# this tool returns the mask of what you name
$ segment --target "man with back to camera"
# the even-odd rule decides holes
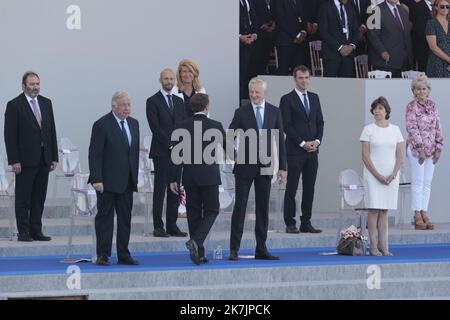
[[[128,248],[131,226],[131,215],[133,204],[133,192],[137,192],[137,181],[139,161],[140,136],[139,131],[139,124],[137,120],[129,116],[131,112],[131,103],[129,95],[125,92],[119,91],[112,96],[112,110],[93,124],[89,150],[89,166],[90,174],[88,182],[92,184],[97,193],[97,207],[98,211],[95,218],[95,226],[97,241],[97,265],[106,266],[110,264],[109,259],[111,254],[114,225],[114,211],[117,215],[117,248],[118,264],[133,265],[139,265],[138,261],[132,258]]]
[[[283,120],[283,127],[286,134],[286,144],[288,171],[287,181],[284,202],[284,217],[287,233],[297,233],[301,232],[310,233],[319,233],[322,231],[314,228],[311,223],[312,209],[313,204],[315,183],[317,175],[318,165],[318,150],[323,136],[324,122],[320,102],[317,94],[308,91],[310,76],[310,72],[308,68],[304,66],[300,66],[295,68],[293,73],[295,85],[294,90],[282,97],[280,103],[280,108]],[[302,201],[301,208],[302,212],[300,229],[297,228],[295,219],[296,211],[296,204],[295,199],[300,176],[302,176]]]
[[[207,94],[197,93],[190,99],[191,109],[194,114],[192,118],[187,119],[181,122],[177,125],[177,129],[183,129],[188,131],[190,138],[190,142],[188,146],[190,149],[190,156],[174,167],[174,173],[171,181],[170,187],[173,193],[178,194],[180,185],[183,185],[186,190],[186,201],[187,215],[190,239],[186,244],[186,246],[190,252],[190,258],[195,264],[208,263],[207,255],[203,244],[207,236],[210,231],[219,212],[219,186],[221,183],[219,163],[216,161],[209,163],[202,156],[200,164],[195,162],[197,155],[194,154],[195,149],[195,145],[201,145],[201,149],[197,150],[203,155],[205,155],[205,149],[209,147],[211,143],[209,140],[205,141],[203,139],[205,132],[212,133],[213,130],[222,139],[218,141],[214,137],[214,143],[221,144],[222,148],[226,149],[226,134],[220,122],[208,118],[209,106],[209,98]],[[196,130],[200,130],[201,127],[201,134],[196,134]],[[215,150],[213,155],[211,153],[211,157],[216,157]],[[173,150],[177,151],[176,145]]]
[[[153,206],[153,218],[154,230],[153,235],[156,237],[171,237],[169,236],[183,237],[187,236],[187,232],[183,232],[177,227],[176,223],[178,216],[178,201],[179,197],[170,191],[169,185],[172,171],[172,166],[170,156],[172,146],[170,138],[173,130],[176,124],[187,117],[183,100],[177,96],[170,94],[175,84],[175,74],[171,69],[165,68],[160,75],[160,81],[162,88],[155,94],[151,97],[147,99],[146,108],[146,112],[149,125],[152,132],[152,139],[149,157],[153,160],[155,172],[154,181]],[[165,192],[167,192],[166,209],[166,231],[163,224],[162,215]]]
[[[18,241],[50,241],[52,237],[46,236],[42,233],[42,217],[47,191],[49,172],[54,170],[58,163],[57,137],[51,100],[40,95],[40,78],[34,71],[28,71],[23,75],[22,82],[23,93],[14,99],[8,102],[5,114],[4,135],[8,161],[15,175],[15,212],[18,231]]]

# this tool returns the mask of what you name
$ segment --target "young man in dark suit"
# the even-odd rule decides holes
[[[149,156],[153,160],[155,172],[154,181],[153,208],[153,218],[154,230],[153,235],[156,237],[167,237],[171,236],[182,237],[188,236],[186,232],[182,232],[178,227],[176,223],[178,216],[178,196],[171,192],[169,186],[172,171],[171,166],[170,155],[172,146],[170,138],[173,130],[176,124],[187,117],[183,100],[177,96],[170,94],[175,84],[175,73],[170,69],[164,69],[160,75],[161,90],[151,97],[147,99],[146,108],[147,119],[152,133],[152,141]],[[162,218],[163,204],[166,191],[167,192],[166,209],[166,231]]]
[[[434,1],[419,0],[421,1],[414,1],[410,7],[409,16],[412,25],[412,29],[411,34],[413,49],[414,57],[417,62],[418,66],[418,71],[425,72],[427,67],[428,57],[430,49],[426,40],[425,30],[426,26],[428,20],[432,18],[432,7]]]
[[[281,98],[280,105],[283,121],[283,127],[286,134],[286,146],[287,154],[288,172],[284,204],[284,217],[287,233],[297,233],[301,232],[312,233],[319,233],[322,231],[314,228],[311,223],[312,209],[313,204],[315,183],[317,175],[318,165],[318,149],[323,137],[324,122],[320,103],[318,95],[307,90],[309,85],[310,73],[309,69],[304,66],[300,66],[295,69],[293,73],[295,84],[295,89]],[[296,204],[295,199],[300,176],[302,176],[302,201],[301,208],[302,212],[300,230],[296,226],[295,216],[296,214]]]
[[[207,117],[209,109],[209,97],[205,94],[197,93],[190,100],[191,108],[194,114],[192,118],[187,119],[179,123],[176,128],[177,133],[184,129],[188,135],[189,143],[185,146],[190,149],[190,153],[182,152],[182,158],[174,159],[179,155],[177,145],[175,145],[172,154],[172,160],[174,163],[174,173],[171,181],[170,188],[174,194],[178,194],[180,185],[184,186],[186,193],[186,206],[190,240],[185,244],[190,252],[190,257],[195,264],[208,263],[207,257],[205,253],[204,242],[213,225],[216,218],[219,212],[219,186],[221,183],[219,163],[214,159],[216,150],[215,149],[208,162],[204,157],[205,150],[212,142],[202,140],[205,132],[215,133],[214,143],[225,149],[226,143],[226,135],[221,123]],[[200,158],[196,160],[199,155],[195,155],[195,145],[199,147],[197,152],[201,152]],[[180,142],[178,139],[176,143]]]
[[[134,265],[140,264],[131,257],[128,247],[131,227],[131,215],[133,204],[133,192],[137,192],[137,186],[139,158],[140,138],[138,121],[130,116],[131,110],[131,102],[127,92],[116,92],[112,98],[112,111],[99,119],[93,125],[89,150],[89,166],[90,174],[89,181],[97,192],[97,214],[95,218],[95,225],[97,240],[97,265],[105,266],[110,264],[109,259],[111,254],[114,225],[114,211],[117,215],[117,252],[119,264]]]
[[[57,141],[55,124],[51,100],[40,95],[40,78],[35,72],[29,71],[23,75],[22,82],[23,93],[14,99],[8,102],[5,113],[4,134],[8,162],[15,174],[15,207],[16,221],[19,234],[18,241],[50,241],[52,237],[46,236],[42,233],[42,216],[46,197],[49,173],[56,168],[58,161]]]
[[[330,0],[320,6],[318,19],[319,23],[319,33],[322,40],[322,45],[321,56],[323,60],[323,73],[324,77],[354,77],[354,67],[353,52],[356,48],[358,27],[356,13],[353,6],[349,5],[347,0]]]
[[[228,129],[241,130],[244,134],[240,138],[236,161],[233,172],[235,176],[235,203],[232,214],[230,248],[229,260],[238,260],[238,256],[244,225],[249,192],[253,182],[255,186],[255,209],[256,221],[255,232],[256,240],[255,259],[278,260],[279,258],[270,254],[266,246],[269,216],[269,202],[274,162],[274,158],[278,157],[279,169],[276,173],[280,182],[285,179],[286,159],[282,121],[280,110],[265,100],[267,85],[265,81],[254,77],[249,84],[249,94],[251,102],[238,108]],[[267,133],[267,145],[263,147],[261,137]],[[277,138],[277,154],[272,147],[273,138]],[[264,147],[267,151],[268,162],[261,157]],[[256,141],[245,136],[254,137]]]

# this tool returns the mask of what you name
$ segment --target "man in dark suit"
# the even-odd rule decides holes
[[[255,259],[278,260],[279,258],[270,254],[266,246],[269,216],[269,202],[274,162],[277,156],[279,163],[279,169],[277,175],[280,182],[285,178],[286,160],[282,121],[280,109],[265,101],[265,96],[267,85],[263,80],[254,77],[249,84],[249,94],[251,103],[242,106],[236,110],[229,128],[235,130],[242,130],[244,134],[240,136],[237,158],[233,172],[235,176],[235,203],[232,214],[230,248],[229,260],[237,260],[243,231],[249,192],[253,182],[255,186],[255,206],[256,224],[255,228],[256,242]],[[278,147],[276,151],[271,147],[274,139]],[[269,158],[265,159],[260,154],[266,155],[265,149]],[[266,134],[267,140],[261,139]],[[264,146],[264,141],[268,143]]]
[[[319,13],[319,32],[322,42],[321,56],[323,60],[324,77],[354,77],[354,67],[353,52],[356,48],[358,27],[356,14],[352,5],[348,4],[348,0],[330,0],[321,6]]]
[[[408,14],[404,8],[398,4],[398,0],[387,0],[378,5],[380,12],[380,27],[373,28],[368,30],[369,46],[369,60],[373,66],[373,69],[388,71],[392,72],[392,77],[401,77],[401,72],[408,70],[413,66],[412,59],[412,48],[410,31],[411,27],[408,18]]]
[[[410,19],[412,23],[412,29],[411,33],[413,48],[414,57],[418,64],[418,71],[426,72],[428,57],[430,49],[426,40],[425,31],[426,25],[428,20],[432,18],[432,6],[434,1],[420,0],[412,3],[409,14]]]
[[[239,29],[239,42],[240,74],[240,100],[248,98],[248,92],[246,89],[247,84],[251,77],[254,69],[252,60],[255,44],[257,38],[258,24],[252,0],[240,0],[240,7],[239,16],[240,20]]]
[[[274,46],[274,33],[276,27],[274,15],[273,0],[253,0],[253,5],[258,24],[257,39],[254,44],[255,45],[254,54],[254,59],[252,76],[266,74],[270,53]]]
[[[226,145],[226,135],[221,123],[208,118],[209,104],[209,97],[205,94],[197,93],[190,100],[191,108],[194,114],[192,118],[187,119],[181,122],[177,125],[176,129],[184,129],[189,135],[190,142],[185,146],[190,149],[186,155],[183,151],[181,157],[174,159],[179,155],[177,146],[180,142],[178,139],[172,153],[172,160],[176,164],[170,188],[176,195],[179,191],[179,186],[183,185],[186,191],[186,206],[190,240],[185,244],[190,252],[190,256],[194,264],[209,263],[205,253],[204,242],[219,212],[219,186],[221,183],[220,173],[218,161],[214,161],[215,153],[210,155],[212,159],[204,159],[201,155],[204,155],[205,150],[211,143],[202,139],[206,131],[210,132],[215,131],[215,138],[220,140],[214,140],[215,145],[221,144],[224,149]],[[201,146],[200,161],[196,161],[198,155],[194,155],[195,145]]]
[[[118,91],[112,96],[112,111],[99,119],[93,125],[89,149],[89,162],[90,176],[88,182],[92,184],[97,193],[97,214],[95,218],[95,225],[97,241],[97,265],[109,265],[109,258],[111,254],[114,225],[114,210],[117,215],[117,252],[119,264],[134,265],[140,264],[131,257],[128,247],[130,235],[131,221],[131,215],[133,204],[133,192],[137,192],[137,182],[139,159],[139,150],[140,146],[139,139],[139,125],[137,120],[129,116],[131,112],[131,102],[127,93]]]
[[[280,75],[288,75],[291,69],[298,65],[305,63],[307,49],[305,40],[307,35],[307,18],[306,11],[304,7],[304,0],[278,0],[274,2],[275,8],[275,19],[277,28],[275,38],[275,44],[277,48],[278,62],[278,69],[277,73]]]
[[[177,227],[176,223],[178,216],[178,196],[171,192],[169,186],[172,171],[171,166],[170,155],[172,146],[170,138],[173,130],[176,124],[187,117],[183,100],[177,96],[170,94],[175,84],[175,73],[170,69],[164,69],[160,75],[160,82],[163,88],[151,97],[147,99],[146,106],[147,119],[153,135],[152,140],[149,157],[153,159],[155,173],[154,180],[153,211],[154,237],[167,237],[171,236],[184,237],[188,235]],[[162,218],[163,204],[166,191],[167,192],[166,209],[166,231]]]
[[[357,40],[355,55],[368,54],[368,45],[366,36],[367,30],[367,23],[368,15],[367,10],[371,4],[371,0],[350,0],[350,4],[354,6],[354,9],[356,13],[358,24],[357,22],[358,27]]]
[[[16,175],[15,182],[15,210],[18,233],[18,241],[50,241],[51,237],[45,236],[42,232],[42,216],[46,197],[49,173],[56,168],[58,161],[57,141],[55,124],[51,100],[40,95],[40,78],[35,72],[29,71],[24,74],[22,81],[23,94],[8,102],[5,113],[4,136],[8,161]]]
[[[322,231],[314,228],[311,224],[312,208],[313,204],[315,183],[317,175],[318,165],[318,148],[321,143],[323,135],[324,122],[320,103],[318,95],[307,90],[309,85],[310,76],[310,72],[308,68],[304,66],[300,66],[295,69],[293,73],[295,84],[295,89],[281,98],[280,105],[283,121],[283,125],[286,136],[286,145],[288,169],[287,182],[284,203],[284,218],[286,225],[286,233],[293,233],[305,232],[314,233],[318,233]],[[302,201],[301,208],[302,212],[300,230],[296,226],[295,216],[296,214],[296,204],[295,199],[300,176],[302,176]]]

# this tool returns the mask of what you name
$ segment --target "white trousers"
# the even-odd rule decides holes
[[[411,171],[411,209],[414,211],[427,211],[431,192],[431,185],[433,177],[435,165],[433,163],[433,157],[427,157],[421,166],[418,161],[419,159],[412,154],[410,148],[407,148],[407,156],[409,163]]]

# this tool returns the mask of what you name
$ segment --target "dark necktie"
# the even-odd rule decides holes
[[[359,15],[361,14],[360,9],[359,0],[354,0],[354,2],[358,15]]]
[[[173,108],[173,106],[172,95],[168,94],[167,96],[168,100],[168,104],[170,112],[173,113],[174,106]]]
[[[271,0],[265,0],[267,5],[267,7],[270,11],[271,5]]]
[[[297,3],[296,0],[290,0],[291,3],[294,8],[296,8]]]
[[[398,7],[394,7],[394,13],[395,19],[397,23],[401,29],[402,31],[403,29],[403,25],[399,16],[399,14],[397,8]]]
[[[346,24],[345,15],[343,7],[343,5],[341,2],[340,7],[340,12],[341,24],[341,28],[345,28]]]
[[[307,94],[305,93],[303,93],[304,107],[307,115],[309,118],[310,113],[310,109],[309,104],[307,97]]]
[[[122,120],[120,121],[122,133],[125,140],[128,146],[130,145],[128,138],[128,136],[126,130],[124,126],[124,120]]]

